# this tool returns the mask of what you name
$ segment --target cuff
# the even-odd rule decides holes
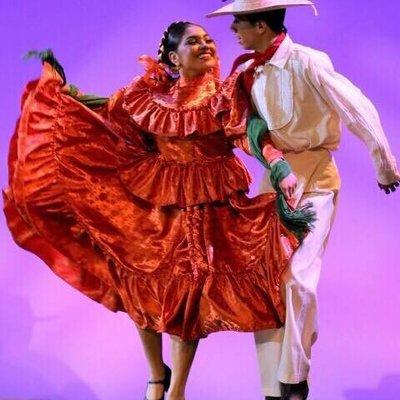
[[[395,170],[383,170],[385,171],[380,171],[377,175],[377,179],[380,184],[385,185],[390,185],[396,182],[400,181],[400,175],[399,171]]]
[[[273,143],[269,136],[270,135],[266,135],[263,140],[262,143],[262,152],[263,156],[267,162],[269,164],[278,159],[282,160],[284,159],[283,154],[281,151],[275,148]]]

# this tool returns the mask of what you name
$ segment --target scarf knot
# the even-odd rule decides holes
[[[250,95],[252,86],[254,82],[254,73],[257,67],[263,65],[272,58],[282,43],[286,36],[286,33],[282,32],[276,37],[268,48],[262,53],[258,52],[246,53],[239,56],[234,62],[231,71],[230,75],[232,75],[240,65],[250,60],[254,60],[249,66],[243,73],[243,82],[246,90]]]

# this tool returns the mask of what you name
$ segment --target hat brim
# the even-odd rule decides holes
[[[252,9],[238,10],[234,8],[234,3],[231,3],[211,13],[206,15],[208,18],[227,15],[241,15],[248,14],[257,13],[270,10],[283,9],[294,7],[305,6],[309,6],[313,9],[315,16],[318,16],[318,12],[314,4],[310,1],[303,0],[305,1],[295,1],[291,2],[289,1],[285,4],[281,4],[284,2],[280,2],[280,4],[253,8]]]

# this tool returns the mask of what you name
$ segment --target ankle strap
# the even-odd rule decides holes
[[[148,384],[164,384],[165,382],[165,377],[164,379],[155,381],[148,381]]]

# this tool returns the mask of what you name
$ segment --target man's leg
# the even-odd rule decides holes
[[[263,392],[265,396],[281,398],[281,389],[277,374],[279,366],[281,354],[283,338],[284,336],[284,328],[272,329],[256,332],[255,337],[257,356],[261,378]]]
[[[307,380],[310,368],[311,348],[317,337],[317,303],[316,292],[325,246],[330,230],[335,210],[335,192],[326,191],[304,195],[300,204],[311,202],[317,215],[317,220],[313,229],[293,256],[290,265],[289,269],[284,278],[285,284],[286,316],[285,327],[274,334],[267,331],[255,332],[256,347],[264,393],[267,396],[276,396],[276,385],[280,382],[287,384],[295,384]],[[271,381],[275,379],[275,385]]]

